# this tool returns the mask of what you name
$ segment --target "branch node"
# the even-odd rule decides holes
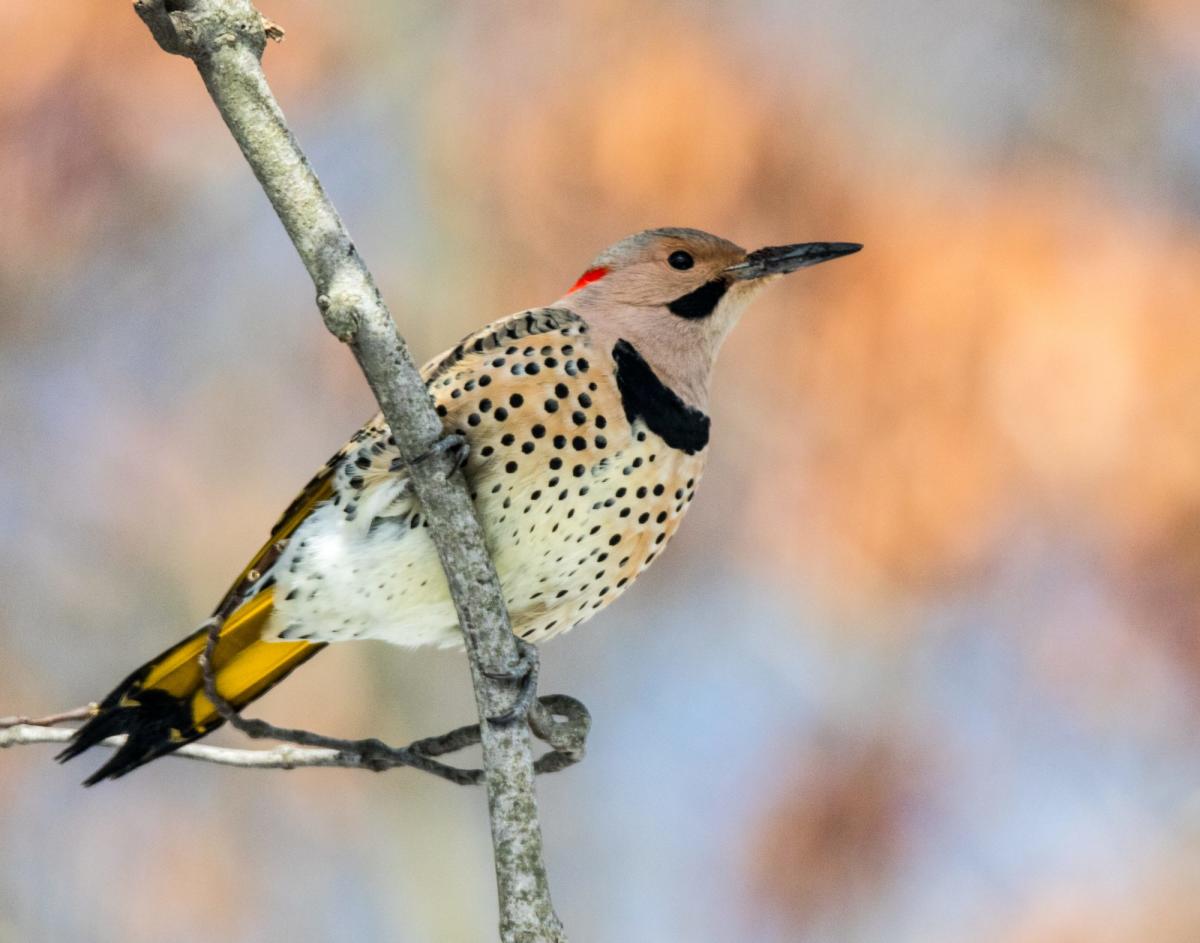
[[[261,58],[268,34],[268,28],[262,17],[248,0],[217,0],[204,4],[197,4],[188,0],[135,0],[134,10],[147,26],[155,40],[164,51],[198,61],[209,57],[220,47],[244,43],[257,58]],[[274,24],[270,24],[272,39],[277,32],[282,39],[282,31]]]
[[[349,344],[353,342],[358,331],[362,317],[360,305],[353,299],[345,297],[333,297],[322,295],[317,298],[326,328],[342,342]],[[326,303],[322,305],[322,297]]]

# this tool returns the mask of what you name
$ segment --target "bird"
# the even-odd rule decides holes
[[[422,376],[445,431],[465,442],[463,472],[497,571],[515,635],[534,646],[582,623],[615,600],[659,557],[692,502],[708,455],[710,379],[721,344],[759,291],[787,273],[856,252],[860,243],[820,242],[774,246],[751,251],[701,230],[671,227],[646,230],[621,240],[597,256],[565,294],[548,307],[528,309],[488,324],[424,366]],[[222,622],[211,665],[218,693],[238,710],[262,695],[331,642],[376,638],[408,648],[462,646],[462,635],[426,517],[411,487],[406,464],[382,415],[375,415],[320,469],[278,520],[266,541],[213,611]],[[207,734],[223,722],[205,691],[201,663],[209,631],[205,625],[128,675],[97,707],[57,759],[65,762],[115,734],[127,739],[84,785],[120,776]]]

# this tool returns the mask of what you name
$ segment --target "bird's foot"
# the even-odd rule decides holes
[[[582,760],[591,723],[590,713],[582,703],[566,695],[547,695],[538,698],[529,714],[529,726],[537,737],[551,746],[551,750],[537,759],[534,770],[538,773],[557,772]]]
[[[488,722],[497,725],[502,725],[526,718],[537,699],[537,689],[540,661],[538,649],[532,644],[517,637],[518,663],[514,668],[495,671],[483,671],[484,676],[494,680],[504,681],[520,685],[513,706],[502,713],[488,718]]]
[[[442,473],[447,477],[466,464],[470,453],[470,445],[464,436],[458,433],[447,433],[440,438],[425,452],[414,459],[410,464],[417,465],[432,460],[441,462]]]

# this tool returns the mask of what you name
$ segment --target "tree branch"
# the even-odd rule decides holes
[[[200,744],[188,744],[173,752],[169,756],[243,768],[276,769],[294,769],[304,767],[333,767],[370,768],[362,753],[345,753],[325,748],[300,748],[287,744],[268,750],[250,750],[216,747]],[[64,744],[69,742],[74,733],[74,729],[26,724],[19,724],[0,730],[0,749],[24,745],[49,743]],[[119,736],[106,739],[100,745],[113,748],[121,746],[127,738]],[[461,771],[466,773],[479,771]]]
[[[19,725],[45,726],[49,727],[74,720],[86,720],[97,712],[98,706],[94,703],[77,708],[37,718],[32,718],[24,716],[10,716],[0,717],[0,729],[8,728]]]
[[[479,716],[499,896],[501,940],[525,943],[566,940],[549,895],[534,788],[534,766],[527,724],[488,722],[505,714],[519,698],[523,661],[511,631],[499,583],[460,471],[445,474],[417,457],[429,454],[444,433],[419,372],[350,236],[288,127],[259,63],[266,41],[263,18],[248,0],[137,0],[135,9],[164,51],[189,57],[196,65],[213,100],[291,238],[316,287],[318,305],[328,329],[351,347],[385,416],[428,520],[465,637]]]
[[[295,769],[305,767],[332,767],[365,769],[377,772],[401,766],[420,770],[460,785],[478,785],[484,781],[483,769],[453,767],[433,759],[480,743],[480,725],[468,725],[439,736],[421,739],[399,749],[375,740],[342,740],[273,726],[261,721],[242,719],[250,736],[264,736],[287,741],[288,745],[266,750],[250,750],[189,744],[167,755],[243,768]],[[557,772],[581,760],[591,717],[582,703],[565,695],[542,696],[531,713],[531,724],[538,736],[553,747],[533,764],[537,774]],[[76,728],[56,726],[93,715],[96,705],[87,706],[36,719],[15,716],[0,718],[0,749],[26,745],[69,742]],[[126,741],[123,735],[102,740],[101,745],[116,749]],[[297,749],[295,743],[311,745]]]

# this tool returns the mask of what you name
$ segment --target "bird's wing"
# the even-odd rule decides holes
[[[237,581],[228,598],[234,598],[277,560],[291,534],[317,505],[330,502],[338,506],[347,521],[368,530],[378,519],[406,515],[416,510],[403,459],[383,415],[377,414],[323,468],[285,514],[272,538]],[[534,337],[555,331],[578,330],[581,318],[567,309],[543,308],[520,312],[489,324],[462,339],[454,348],[430,360],[421,371],[446,432],[467,433],[466,416],[460,415],[461,393],[490,383],[499,370],[523,371],[519,363],[507,364],[508,352],[529,344]],[[526,378],[506,378],[505,389],[522,386]],[[532,369],[528,381],[533,382]]]
[[[347,458],[365,441],[375,441],[387,435],[387,427],[381,414],[376,414],[340,449],[318,470],[285,510],[271,530],[269,539],[258,551],[235,580],[214,611],[214,616],[227,616],[250,593],[279,557],[292,534],[316,507],[334,496],[337,483],[335,477],[339,470],[344,470]]]
[[[244,600],[280,556],[291,535],[317,506],[332,499],[345,499],[348,515],[354,515],[361,504],[372,503],[372,518],[387,514],[387,506],[408,492],[404,466],[385,420],[380,412],[362,426],[348,442],[331,457],[290,504],[273,527],[268,541],[260,548],[223,597],[213,614],[226,615]],[[567,309],[541,308],[528,310],[499,319],[464,337],[454,348],[430,360],[421,371],[441,416],[452,418],[454,403],[444,391],[462,371],[475,372],[484,358],[492,354],[502,355],[504,350],[527,338],[580,324],[580,317]],[[389,494],[385,500],[370,500],[383,485]]]

